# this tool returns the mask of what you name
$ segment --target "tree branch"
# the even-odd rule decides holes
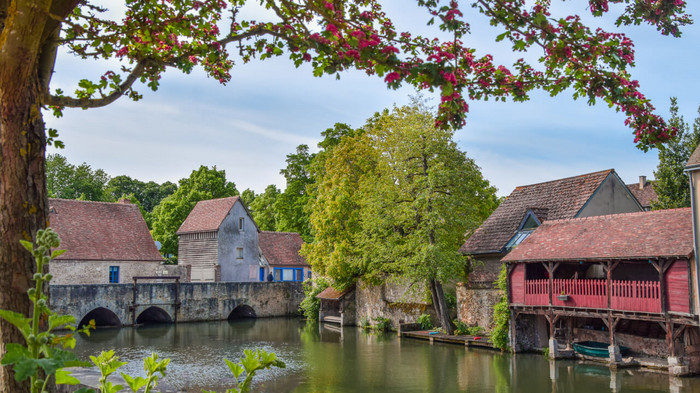
[[[144,73],[148,60],[143,60],[138,62],[126,79],[119,87],[110,94],[100,98],[84,98],[80,99],[71,97],[51,95],[48,91],[44,91],[43,104],[53,106],[88,108],[94,108],[108,105],[120,98],[125,92],[129,90],[136,80]]]

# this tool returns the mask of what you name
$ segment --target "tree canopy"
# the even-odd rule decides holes
[[[318,187],[311,218],[315,237],[313,243],[304,245],[303,252],[314,269],[321,274],[328,274],[339,287],[346,287],[361,277],[377,284],[392,276],[404,277],[411,282],[425,282],[430,287],[434,305],[444,327],[449,330],[450,326],[441,283],[465,275],[467,260],[458,252],[467,232],[478,227],[497,205],[496,191],[482,175],[478,166],[456,147],[451,130],[435,129],[433,115],[417,102],[410,106],[394,108],[375,115],[356,136],[345,136],[332,150],[326,152],[325,170]]]
[[[660,146],[658,151],[659,163],[654,173],[655,179],[653,187],[659,199],[651,203],[652,209],[667,209],[691,206],[688,177],[684,172],[685,165],[694,151],[700,143],[700,108],[698,108],[698,116],[692,124],[692,129],[678,113],[677,98],[671,98],[670,116],[669,123],[678,130],[677,135],[665,144]]]

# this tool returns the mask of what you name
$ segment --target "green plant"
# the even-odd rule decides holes
[[[470,326],[463,322],[456,319],[453,322],[456,327],[455,332],[456,335],[466,335],[479,336],[485,334],[484,329],[479,326]]]
[[[507,273],[505,265],[503,265],[499,274],[498,278],[494,283],[501,291],[502,293],[500,301],[494,306],[494,312],[493,316],[494,322],[494,328],[492,329],[490,337],[494,347],[498,348],[504,351],[509,350],[509,341],[508,336],[510,317],[510,311],[508,306],[508,302],[506,294],[507,284]]]
[[[305,318],[313,320],[318,320],[319,317],[320,301],[316,296],[321,292],[330,286],[330,282],[325,277],[318,277],[314,279],[304,281],[303,285],[305,296],[300,305],[300,309]]]
[[[159,376],[164,377],[166,368],[171,359],[158,360],[158,356],[154,352],[151,356],[144,359],[144,370],[146,373],[146,377],[133,377],[122,372],[121,375],[131,390],[135,393],[143,389],[143,393],[150,393],[153,388],[157,387]],[[91,361],[100,371],[99,386],[98,388],[100,393],[115,393],[124,389],[123,385],[115,385],[106,379],[120,367],[127,363],[121,361],[115,355],[113,350],[101,352],[99,356],[90,356]],[[78,392],[95,392],[91,389],[82,389]]]
[[[60,328],[76,331],[74,317],[67,315],[58,315],[48,308],[46,295],[44,293],[44,284],[52,280],[52,275],[43,271],[49,262],[66,251],[57,249],[60,245],[59,236],[49,228],[45,230],[38,230],[36,237],[36,244],[23,240],[19,242],[32,254],[36,262],[37,271],[32,278],[36,286],[26,291],[33,305],[29,318],[19,313],[7,310],[0,310],[0,317],[15,326],[22,334],[26,344],[10,343],[5,344],[5,353],[0,362],[3,366],[12,366],[16,380],[20,382],[29,379],[32,393],[42,393],[47,391],[48,382],[53,375],[56,384],[79,384],[78,380],[63,368],[88,365],[88,363],[80,361],[72,351],[76,342],[73,334],[55,335],[53,331]],[[89,333],[89,326],[78,331]],[[90,326],[95,327],[92,320]]]
[[[244,350],[244,356],[239,363],[234,363],[225,358],[225,360],[236,381],[236,386],[226,390],[226,393],[245,393],[250,392],[253,378],[257,371],[273,367],[286,368],[285,363],[277,358],[275,353],[269,353],[261,349],[254,350]],[[245,378],[241,381],[238,380],[245,372]],[[204,393],[217,393],[214,391],[209,391],[203,390]]]
[[[543,349],[543,353],[545,357],[549,359],[549,355],[550,351],[549,347],[547,347]]]
[[[418,318],[416,322],[420,327],[421,329],[426,330],[431,329],[433,325],[432,324],[431,318],[429,314],[421,314]]]
[[[375,318],[376,323],[373,327],[375,330],[380,331],[384,331],[384,332],[392,330],[392,324],[390,319],[383,317],[379,317]]]
[[[372,327],[372,326],[369,319],[366,317],[364,318],[363,318],[360,325],[362,329],[367,330],[371,329]]]

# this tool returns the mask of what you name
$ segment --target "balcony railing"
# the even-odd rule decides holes
[[[565,280],[555,278],[552,282],[552,306],[604,309],[608,309],[608,289],[606,280],[584,279]],[[661,313],[661,306],[659,282],[647,281],[624,281],[612,280],[611,285],[610,308],[616,310],[633,311],[657,313]],[[526,305],[549,305],[549,279],[541,280],[526,280],[524,300]]]

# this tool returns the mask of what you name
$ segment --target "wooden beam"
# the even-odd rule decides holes
[[[673,336],[673,340],[675,341],[679,338],[681,334],[683,334],[688,326],[686,325],[681,325],[681,327],[674,332]]]
[[[670,356],[675,357],[675,347],[673,337],[673,324],[669,321],[667,321],[666,326],[667,324],[666,335],[667,345],[668,345]]]

